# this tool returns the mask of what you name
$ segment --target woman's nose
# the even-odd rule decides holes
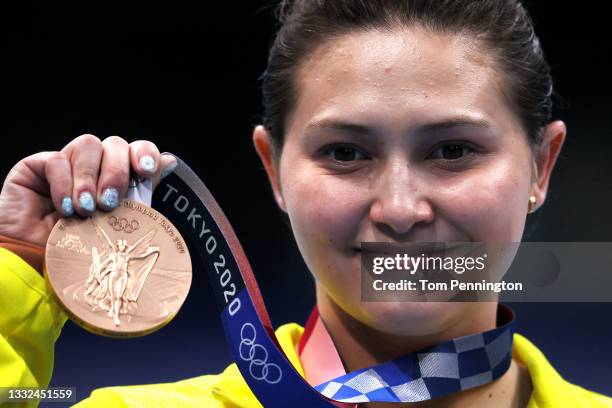
[[[383,172],[373,186],[374,196],[370,210],[370,219],[375,223],[385,225],[397,234],[407,234],[418,223],[427,224],[433,222],[433,209],[427,198],[425,190],[420,185],[417,174],[404,164],[397,164],[390,167]]]

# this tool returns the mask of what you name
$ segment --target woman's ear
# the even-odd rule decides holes
[[[550,177],[553,169],[562,147],[566,136],[566,125],[561,121],[554,121],[547,125],[544,132],[543,139],[535,154],[535,172],[532,187],[532,193],[536,198],[536,207],[540,207],[546,198]]]
[[[268,176],[269,181],[271,185],[276,202],[282,210],[286,212],[285,205],[280,184],[279,170],[274,155],[274,147],[272,138],[269,131],[265,129],[263,125],[257,125],[253,131],[253,142],[256,150],[260,158]]]

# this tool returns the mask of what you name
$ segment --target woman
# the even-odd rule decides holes
[[[527,214],[544,204],[551,173],[567,133],[563,121],[551,121],[552,79],[530,19],[518,1],[320,0],[282,1],[279,10],[282,25],[272,47],[263,80],[264,122],[253,130],[254,145],[268,175],[277,204],[287,215],[303,258],[316,279],[317,311],[347,373],[463,336],[496,328],[497,303],[436,303],[360,302],[360,242],[465,241],[520,242]],[[107,210],[115,208],[127,189],[130,166],[141,176],[152,176],[156,182],[173,168],[172,158],[160,155],[156,145],[145,141],[129,144],[116,136],[101,141],[90,134],[75,139],[61,151],[40,153],[21,160],[7,177],[0,198],[0,229],[6,249],[1,254],[2,287],[25,308],[0,319],[3,336],[10,332],[14,341],[4,341],[0,353],[23,370],[2,368],[1,374],[16,386],[47,386],[52,370],[53,344],[66,318],[48,296],[42,280],[24,260],[39,269],[41,250],[55,221],[62,216],[86,216],[98,206]],[[499,378],[475,388],[415,403],[409,406],[612,406],[612,400],[565,382],[526,338],[515,335],[510,366]],[[220,375],[208,375],[171,384],[99,389],[78,406],[101,406],[144,403],[190,406],[255,406],[259,405],[233,364]],[[279,328],[276,335],[292,363],[303,373],[306,361],[295,353],[304,329],[293,323]],[[32,335],[45,340],[41,344],[24,346]],[[387,404],[373,401],[362,406],[381,407]],[[15,331],[15,322],[33,321]]]

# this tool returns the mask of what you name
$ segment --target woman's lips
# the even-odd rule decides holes
[[[370,248],[368,248],[369,251],[382,254],[408,254],[413,256],[428,255],[434,254],[439,255],[446,253],[452,254],[455,250],[457,254],[461,252],[456,250],[465,249],[473,250],[473,246],[478,242],[447,240],[449,241],[430,241],[408,242],[394,242],[372,241],[365,241],[362,243],[367,243]],[[363,252],[361,245],[351,247],[351,250],[357,252]]]
[[[449,244],[445,242],[419,242],[409,243],[387,242],[368,242],[368,246],[367,251],[377,254],[386,255],[406,254],[411,256],[430,255],[434,254],[441,255],[445,252],[457,247],[459,245]],[[363,252],[363,248],[355,246],[351,249],[356,252]]]

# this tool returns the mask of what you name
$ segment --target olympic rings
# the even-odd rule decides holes
[[[253,324],[247,322],[242,325],[240,332],[241,339],[239,347],[239,355],[242,360],[249,363],[249,371],[252,377],[256,380],[262,380],[271,385],[278,383],[282,378],[282,371],[280,367],[273,363],[267,363],[268,353],[265,347],[255,342],[256,338],[256,330]]]
[[[125,218],[118,218],[115,216],[109,216],[108,219],[108,224],[116,231],[124,231],[127,233],[131,233],[139,229],[140,226],[137,220],[133,220],[130,222]]]

